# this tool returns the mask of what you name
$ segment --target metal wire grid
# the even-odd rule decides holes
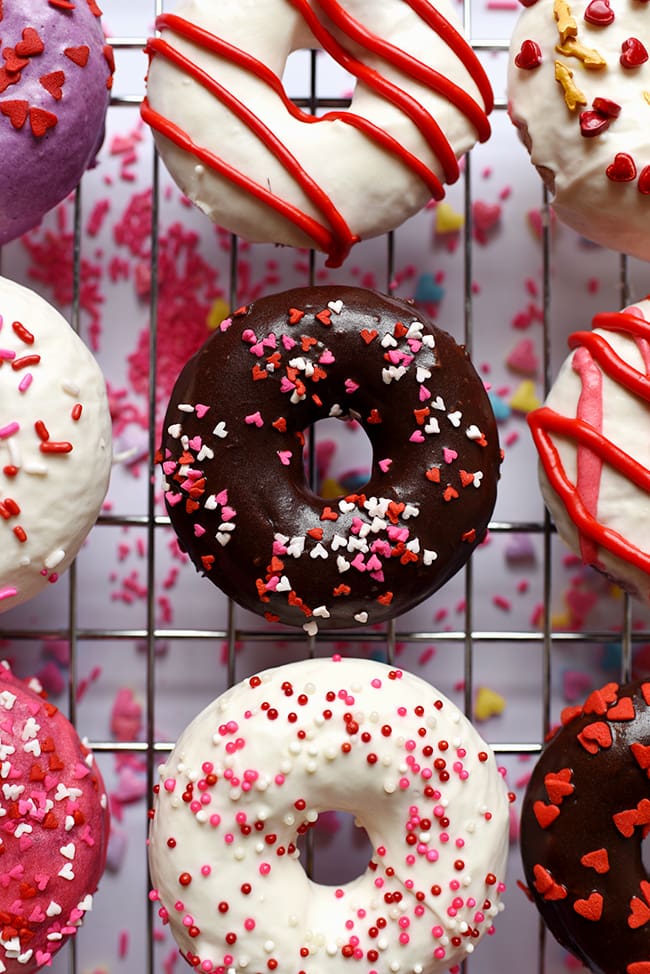
[[[156,386],[158,282],[160,187],[160,164],[155,151],[152,166],[153,214],[151,232],[151,274],[149,368],[149,470],[146,515],[100,515],[98,526],[145,528],[147,554],[146,579],[148,594],[144,628],[95,628],[78,626],[78,585],[76,565],[71,565],[66,626],[46,629],[0,627],[0,637],[17,641],[54,638],[69,640],[70,662],[67,692],[70,720],[76,723],[78,680],[79,642],[140,641],[146,644],[146,717],[145,740],[131,741],[91,740],[89,744],[97,754],[127,752],[146,756],[148,795],[153,785],[159,756],[170,751],[174,742],[157,740],[155,730],[156,698],[155,686],[156,644],[159,640],[202,640],[227,643],[227,685],[236,682],[235,646],[239,641],[274,642],[278,634],[264,629],[246,629],[237,626],[235,606],[229,603],[227,628],[178,629],[156,626],[154,597],[156,540],[160,529],[169,525],[169,517],[157,513],[156,496],[157,473],[152,461],[156,448]],[[554,528],[547,513],[541,521],[494,520],[489,527],[493,534],[526,533],[543,538],[543,610],[541,624],[538,630],[479,630],[474,627],[474,575],[471,559],[464,571],[465,608],[462,628],[451,631],[413,631],[402,628],[398,619],[388,624],[383,632],[336,633],[352,645],[359,641],[381,647],[392,662],[397,644],[452,643],[463,648],[464,710],[471,718],[474,693],[474,656],[477,645],[504,642],[541,644],[543,657],[541,686],[542,722],[536,742],[513,741],[492,745],[497,755],[537,755],[550,725],[552,649],[561,643],[604,643],[611,638],[611,631],[552,631],[551,618],[551,545]],[[471,355],[474,329],[474,299],[471,286],[473,261],[471,154],[466,157],[464,180],[464,228],[462,253],[464,286],[464,341]],[[543,381],[545,393],[552,381],[550,362],[550,307],[552,282],[548,204],[544,191],[542,201],[542,234]],[[75,195],[73,270],[74,283],[71,324],[78,331],[80,320],[83,182]],[[633,643],[650,640],[650,633],[632,629],[629,599],[624,596],[620,634],[622,650],[621,677],[623,681],[631,677]],[[484,39],[473,36],[471,0],[463,0],[464,33],[477,53],[506,52],[509,39]],[[313,51],[310,63],[309,96],[296,102],[314,112],[320,108],[347,107],[347,100],[317,98],[317,60]],[[142,51],[147,37],[121,35],[107,38],[116,51]],[[230,307],[237,306],[237,239],[232,236],[230,255]],[[148,908],[146,974],[155,974],[153,909]],[[385,291],[392,290],[395,254],[393,234],[386,235]],[[138,106],[143,93],[113,93],[110,110]],[[317,639],[289,631],[282,640],[303,645],[305,655],[313,655]],[[621,256],[619,280],[620,307],[628,303],[628,271],[626,258]],[[540,922],[535,966],[540,974],[545,971],[545,930]],[[67,946],[69,974],[80,974],[75,939]],[[494,974],[481,966],[481,953],[463,968]],[[153,0],[152,18],[163,12],[163,0]],[[314,257],[311,253],[309,283],[314,283]],[[505,111],[506,101],[497,99],[494,110]],[[146,853],[143,849],[143,870],[146,874]]]

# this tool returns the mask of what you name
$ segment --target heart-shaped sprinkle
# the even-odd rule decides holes
[[[80,46],[64,48],[64,55],[75,64],[80,67],[85,67],[88,62],[90,53],[89,47],[85,45]]]
[[[650,908],[646,902],[635,896],[631,899],[630,904],[631,912],[627,919],[628,925],[631,929],[637,929],[646,924],[650,919]]]
[[[547,793],[551,802],[555,804],[560,804],[564,798],[573,793],[575,787],[571,782],[572,772],[570,768],[565,768],[556,773],[549,773],[544,777],[544,782]]]
[[[21,129],[27,118],[29,110],[29,105],[27,101],[23,100],[5,100],[0,103],[0,112],[8,118],[15,129]]]
[[[626,182],[633,181],[636,177],[637,173],[636,166],[632,157],[628,153],[620,152],[615,155],[614,161],[606,168],[606,175],[611,181],[618,182]]]
[[[609,748],[612,744],[612,736],[611,731],[608,725],[601,721],[598,721],[591,724],[586,725],[582,731],[577,735],[577,739],[584,749],[591,754],[596,754],[600,748]]]
[[[330,308],[326,308],[316,314],[315,317],[319,322],[325,326],[331,326],[331,312]]]
[[[15,50],[17,55],[21,57],[29,57],[37,55],[43,52],[44,48],[44,44],[35,28],[28,26],[22,30],[22,40],[16,44]]]
[[[588,920],[596,922],[602,918],[603,898],[601,894],[597,892],[592,892],[590,896],[586,899],[578,899],[574,902],[573,907],[576,913]]]
[[[534,864],[533,871],[535,877],[534,884],[536,890],[543,896],[545,900],[554,901],[566,898],[567,894],[566,888],[555,881],[550,873],[544,867],[539,864]]]
[[[539,44],[533,40],[529,39],[525,39],[522,43],[521,47],[514,60],[515,66],[524,70],[531,70],[536,68],[542,63],[542,53]]]
[[[62,87],[65,82],[65,75],[63,71],[57,70],[44,75],[38,79],[43,88],[57,101],[63,97]]]
[[[626,838],[630,838],[634,833],[638,818],[638,814],[636,808],[622,811],[613,815],[612,819],[617,830]]]
[[[580,113],[579,120],[581,135],[586,138],[591,138],[596,137],[606,131],[610,124],[610,118],[606,115],[594,110],[585,110]]]
[[[619,115],[621,110],[621,106],[615,102],[605,97],[598,96],[593,100],[592,105],[593,109],[603,115],[605,115],[611,118],[617,118]]]
[[[362,338],[364,342],[368,345],[378,336],[378,332],[375,330],[370,330],[363,328],[360,333]]]
[[[618,691],[618,684],[614,683],[610,683],[592,692],[587,698],[583,707],[584,714],[597,714],[601,715],[605,713],[609,705],[615,703]]]
[[[639,742],[634,742],[629,746],[635,760],[642,770],[647,770],[650,766],[650,745],[644,745]]]
[[[536,801],[533,805],[533,811],[538,823],[542,829],[548,828],[560,814],[560,809],[555,805],[549,805],[541,801]]]
[[[48,131],[56,126],[58,122],[58,118],[55,114],[43,109],[36,107],[32,107],[29,111],[30,124],[33,135],[38,138],[44,136]]]
[[[614,13],[610,7],[609,0],[590,0],[590,2],[585,10],[584,15],[584,20],[593,26],[607,26],[613,22],[615,18]]]
[[[650,165],[646,165],[642,170],[639,176],[637,185],[638,191],[644,195],[650,195]]]
[[[635,719],[635,710],[631,697],[622,697],[617,704],[608,710],[606,715],[608,720],[621,721],[629,721]]]
[[[588,868],[593,868],[599,874],[604,874],[608,872],[610,867],[608,852],[605,848],[600,848],[582,856],[580,861],[582,865]]]
[[[648,53],[644,45],[638,38],[630,37],[622,42],[621,47],[620,64],[627,69],[632,69],[637,67],[644,63],[648,60]]]

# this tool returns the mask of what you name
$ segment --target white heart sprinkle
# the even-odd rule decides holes
[[[459,428],[462,418],[462,412],[458,411],[453,412],[448,414],[448,418],[451,423],[455,428]]]
[[[368,620],[368,613],[364,611],[354,614],[354,619],[361,624],[365,624]]]
[[[58,876],[67,880],[71,881],[75,878],[71,862],[66,862],[59,872],[58,871]]]
[[[319,618],[323,618],[325,619],[330,618],[330,613],[324,604],[313,609],[313,616]]]
[[[346,560],[343,556],[337,556],[337,567],[340,574],[350,569],[350,562]]]
[[[45,912],[48,917],[52,917],[60,915],[62,911],[61,906],[57,902],[52,900],[48,906]]]
[[[71,842],[61,847],[59,851],[66,858],[70,860],[74,859],[76,851],[76,847],[74,843]]]
[[[341,300],[334,301],[328,302],[328,308],[336,314],[340,314],[343,307],[343,301]]]
[[[314,620],[310,620],[303,625],[303,630],[310,636],[316,636],[318,632],[318,625]]]
[[[224,438],[228,435],[227,432],[226,424],[223,420],[217,424],[213,430],[214,435],[220,438]]]
[[[316,558],[327,559],[328,555],[326,548],[319,542],[310,552],[310,557],[314,559]]]
[[[173,424],[168,427],[167,432],[172,438],[177,439],[181,436],[182,428],[181,424]]]
[[[424,549],[423,554],[423,561],[426,566],[430,565],[438,558],[437,553],[432,550]]]
[[[290,581],[286,575],[282,575],[278,581],[275,590],[277,592],[282,592],[291,591],[292,587]]]
[[[223,532],[217,532],[216,539],[221,546],[225,547],[231,539],[231,534]]]

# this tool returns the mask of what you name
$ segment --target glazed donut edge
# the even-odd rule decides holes
[[[152,898],[187,960],[201,971],[276,970],[328,974],[353,958],[368,972],[381,969],[426,974],[445,971],[471,953],[500,913],[508,848],[509,802],[503,777],[488,746],[454,704],[419,677],[373,660],[332,658],[281,665],[256,674],[225,692],[189,724],[159,772],[149,839]],[[366,829],[373,851],[365,874],[341,885],[323,886],[309,879],[299,861],[298,843],[324,811],[349,812]]]

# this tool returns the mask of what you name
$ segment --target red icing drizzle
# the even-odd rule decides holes
[[[576,441],[580,465],[580,451],[587,466],[582,468],[584,480],[605,463],[650,495],[650,471],[602,435],[602,399],[599,406],[594,403],[595,388],[586,389],[584,379],[587,372],[591,378],[594,362],[614,381],[646,402],[650,401],[650,324],[632,308],[625,312],[597,314],[592,321],[593,328],[627,334],[635,340],[644,361],[645,375],[638,371],[615,353],[605,338],[592,332],[575,332],[569,338],[570,348],[583,347],[591,362],[590,367],[578,369],[583,381],[583,390],[578,407],[578,417],[565,417],[546,406],[529,413],[528,421],[539,456],[548,480],[563,502],[581,537],[581,546],[599,546],[650,574],[650,554],[634,545],[632,541],[600,523],[595,516],[599,480],[584,493],[584,483],[572,484],[565,471],[557,449],[551,438],[552,433]]]
[[[153,109],[145,97],[141,109],[143,119],[154,129],[205,164],[279,213],[312,238],[318,247],[328,253],[328,266],[340,266],[357,239],[328,195],[308,174],[289,150],[252,111],[188,58],[163,39],[157,37],[149,40],[147,50],[150,55],[160,54],[188,73],[239,117],[284,166],[325,219],[324,225],[287,201],[278,197],[207,149],[198,145],[178,126]],[[490,129],[486,114],[493,106],[491,85],[478,59],[461,34],[426,0],[404,0],[421,19],[445,41],[464,65],[480,92],[485,108],[481,108],[467,93],[444,76],[370,31],[340,8],[337,0],[320,0],[320,5],[336,24],[351,40],[378,55],[420,84],[445,97],[464,114],[475,128],[480,142],[489,138]],[[202,28],[173,14],[163,14],[155,20],[158,31],[166,27],[195,44],[248,70],[276,92],[288,112],[299,121],[309,124],[338,120],[358,128],[371,140],[399,158],[426,184],[434,198],[441,199],[445,193],[441,182],[433,171],[389,134],[369,120],[350,112],[333,111],[318,117],[301,110],[288,98],[279,77],[258,59]],[[459,168],[453,149],[433,117],[408,93],[350,54],[323,25],[306,0],[289,0],[298,10],[323,49],[352,74],[406,114],[419,129],[442,166],[446,181],[451,183],[458,178]]]

